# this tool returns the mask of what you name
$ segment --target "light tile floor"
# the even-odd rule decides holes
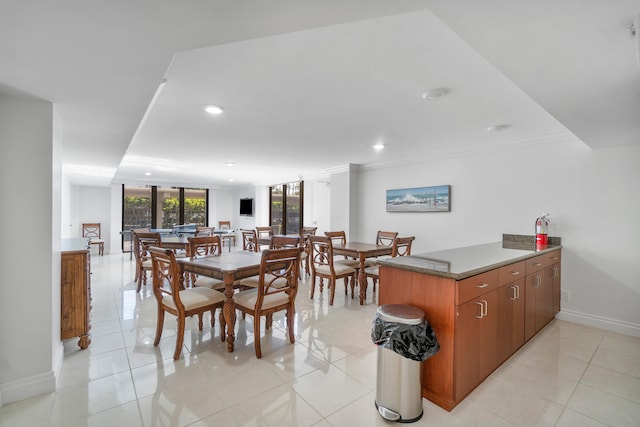
[[[254,356],[252,319],[238,319],[236,351],[229,354],[219,338],[219,329],[206,328],[200,333],[194,321],[188,323],[182,357],[177,362],[172,359],[175,342],[175,319],[168,315],[160,347],[153,348],[156,305],[149,285],[138,295],[132,282],[133,264],[127,255],[92,256],[92,342],[88,350],[80,351],[75,340],[66,340],[64,364],[56,392],[7,405],[0,409],[0,426],[106,426],[111,427],[158,426],[386,426],[395,424],[383,420],[375,410],[376,348],[370,341],[370,330],[376,307],[370,292],[367,304],[363,306],[343,295],[341,283],[333,306],[329,307],[327,295],[316,292],[315,300],[309,300],[309,280],[302,283],[297,299],[296,344],[291,346],[286,339],[283,316],[274,317],[274,328],[262,338],[263,358],[259,360]],[[452,411],[448,412],[423,399],[424,416],[415,426],[640,426],[640,339],[562,321],[554,320]]]

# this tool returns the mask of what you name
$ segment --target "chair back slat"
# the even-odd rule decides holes
[[[309,238],[311,265],[312,272],[324,266],[330,269],[332,275],[335,274],[334,266],[333,247],[333,243],[331,237],[327,236],[315,236],[311,235]]]
[[[242,238],[243,246],[243,250],[253,252],[259,252],[259,248],[257,238],[256,231],[254,230],[241,229]]]
[[[191,260],[200,257],[218,255],[220,255],[222,247],[220,236],[215,235],[211,236],[197,236],[188,238],[189,255]]]
[[[267,296],[279,293],[287,293],[290,298],[294,298],[297,291],[298,273],[300,255],[302,251],[302,247],[294,247],[292,248],[272,249],[264,250],[262,254],[260,272],[260,284],[258,288],[258,297],[257,306],[262,305],[263,299]]]
[[[170,249],[165,249],[155,246],[149,246],[148,250],[151,257],[152,263],[153,291],[158,302],[162,301],[163,297],[168,296],[172,298],[179,312],[184,313],[184,306],[180,298],[180,287],[177,263],[175,257],[175,253]]]
[[[398,235],[398,232],[384,231],[378,231],[377,233],[376,240],[376,244],[381,245],[388,246],[392,246],[394,242],[394,241]]]
[[[392,253],[392,257],[403,256],[407,256],[411,254],[411,249],[412,243],[415,239],[414,235],[407,237],[400,237],[395,239],[393,244]]]
[[[270,241],[270,249],[293,248],[300,246],[300,236],[271,236]]]

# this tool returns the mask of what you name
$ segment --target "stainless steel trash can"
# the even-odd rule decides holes
[[[408,423],[418,421],[423,415],[421,388],[421,362],[407,358],[389,349],[378,346],[377,355],[377,368],[376,407],[380,415],[388,420]],[[377,308],[377,316],[383,321],[409,325],[420,325],[424,319],[424,312],[418,308],[409,305],[395,304],[386,304]]]

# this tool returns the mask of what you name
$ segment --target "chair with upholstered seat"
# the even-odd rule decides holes
[[[148,250],[151,256],[153,277],[153,289],[157,304],[157,322],[154,346],[159,344],[163,330],[165,311],[177,317],[176,346],[173,357],[175,361],[180,358],[184,337],[186,318],[198,314],[198,327],[202,332],[203,322],[203,312],[210,312],[212,330],[215,324],[215,309],[220,308],[220,323],[221,337],[223,337],[226,327],[222,309],[225,299],[224,294],[215,290],[203,287],[180,289],[180,282],[179,271],[174,252],[168,249],[151,246]]]
[[[398,232],[382,231],[378,231],[376,237],[376,244],[384,246],[393,246],[394,241],[398,234]],[[377,259],[387,258],[390,256],[384,256],[380,257],[376,257],[365,259],[365,264],[368,268],[368,266],[376,265]]]
[[[236,245],[236,235],[230,232],[221,235],[223,247],[225,240],[228,244],[230,250],[231,245],[232,241],[234,246]],[[222,230],[231,230],[231,225],[230,221],[219,221],[219,229]]]
[[[411,255],[411,247],[412,243],[415,239],[414,235],[409,237],[395,238],[392,245],[392,253],[391,257],[406,256]],[[375,292],[377,283],[379,276],[379,265],[374,265],[365,268],[365,273],[366,277],[372,279],[373,288],[373,292]]]
[[[346,245],[346,233],[343,231],[328,231],[323,234],[331,239],[333,245],[337,244],[342,245]],[[359,267],[359,260],[345,256],[336,260],[337,265],[338,264],[346,265],[354,268],[357,270]]]
[[[296,248],[300,246],[299,242],[300,238],[297,236],[271,236],[269,249]],[[257,288],[259,285],[260,276],[252,276],[240,280],[238,284],[242,287],[251,288]],[[274,282],[274,286],[278,286],[278,281]]]
[[[295,302],[298,280],[298,270],[300,259],[301,247],[293,247],[295,248],[269,249],[263,251],[260,265],[259,284],[257,288],[237,293],[234,297],[235,307],[244,314],[252,315],[254,323],[254,342],[256,358],[262,358],[260,333],[261,315],[266,317],[265,330],[271,329],[273,314],[279,311],[286,311],[286,318],[288,337],[291,344],[295,344],[294,325]]]
[[[251,229],[241,229],[242,240],[243,246],[243,250],[253,252],[259,252],[259,244],[258,246],[256,231]]]
[[[135,280],[137,284],[136,292],[140,292],[142,284],[146,285],[147,278],[145,273],[152,270],[152,264],[148,249],[149,246],[161,247],[161,237],[160,233],[154,232],[133,232],[134,255],[136,262],[136,269]]]
[[[89,238],[89,243],[92,245],[98,245],[98,253],[101,257],[104,253],[104,245],[105,241],[101,237],[101,223],[82,223],[82,238]]]
[[[215,235],[213,236],[197,236],[188,238],[189,244],[188,249],[190,260],[194,260],[197,258],[212,256],[220,256],[222,249],[222,245],[220,236]],[[224,282],[221,280],[204,276],[191,275],[190,279],[193,287],[206,287],[212,289],[223,291],[225,290]]]
[[[345,294],[346,296],[349,283],[349,278],[351,278],[351,292],[353,298],[356,279],[356,269],[347,265],[341,264],[334,260],[333,249],[333,244],[331,238],[327,236],[317,236],[309,235],[310,253],[311,279],[311,285],[310,298],[313,299],[314,295],[316,278],[320,278],[320,291],[323,292],[323,279],[327,279],[330,290],[330,297],[329,304],[332,305],[334,300],[336,283],[337,279],[343,278],[345,285]]]

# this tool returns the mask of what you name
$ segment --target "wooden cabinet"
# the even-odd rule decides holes
[[[88,248],[83,249],[80,243],[80,248],[63,250],[61,257],[61,339],[67,339],[79,336],[78,346],[82,349],[86,349],[91,342],[89,334],[90,326],[91,293],[90,288],[90,253]]]
[[[552,320],[555,314],[555,308],[557,304],[554,301],[554,263],[559,262],[560,258],[560,251],[555,251],[550,253],[532,258],[526,261],[526,275],[525,308],[525,340],[529,340],[532,337],[548,323]],[[559,293],[559,281],[558,283],[558,295]]]
[[[560,277],[560,251],[556,250],[520,261],[503,265],[457,281],[435,271],[417,267],[421,257],[414,257],[405,268],[396,267],[392,262],[380,264],[379,274],[379,304],[406,304],[415,306],[425,311],[425,317],[432,327],[440,345],[440,351],[422,363],[421,380],[423,397],[450,411],[492,372],[506,360],[551,319],[559,307]],[[526,327],[531,329],[530,336],[526,335]]]

